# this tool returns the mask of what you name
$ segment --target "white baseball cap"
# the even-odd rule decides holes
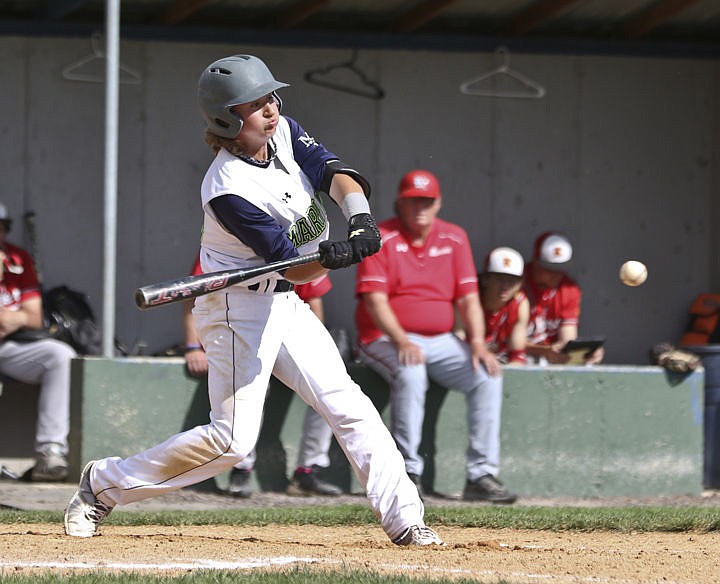
[[[9,218],[7,208],[4,204],[0,203],[0,220],[8,220]]]
[[[508,247],[497,247],[488,254],[485,264],[485,273],[494,273],[505,274],[522,277],[524,269],[524,261],[520,253],[513,249]]]
[[[536,241],[535,248],[535,257],[544,268],[551,270],[564,270],[569,264],[572,258],[573,252],[572,247],[568,239],[563,234],[552,232],[546,232],[539,237]]]

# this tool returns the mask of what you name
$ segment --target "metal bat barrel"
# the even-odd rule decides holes
[[[137,289],[135,293],[135,302],[139,309],[147,309],[204,295],[256,277],[280,270],[317,261],[320,256],[319,251],[252,268],[221,271],[170,280],[144,286]]]

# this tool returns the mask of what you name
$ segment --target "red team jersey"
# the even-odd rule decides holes
[[[502,363],[508,363],[512,361],[525,363],[527,359],[525,350],[518,351],[509,349],[507,343],[518,320],[519,310],[519,306],[526,297],[524,291],[519,291],[511,300],[495,313],[491,313],[483,306],[486,330],[486,342],[488,349],[494,353]]]
[[[3,273],[0,282],[0,306],[14,310],[18,309],[23,302],[31,298],[40,296],[40,288],[32,259],[28,252],[10,243],[5,243],[3,251],[7,257],[3,262]]]
[[[356,295],[372,292],[385,292],[388,296],[390,305],[403,328],[409,332],[425,335],[434,335],[451,332],[454,322],[453,301],[470,293],[478,293],[476,269],[466,232],[461,227],[435,218],[429,235],[422,247],[413,247],[408,236],[401,230],[400,220],[396,217],[383,222],[379,226],[384,245],[377,254],[365,258],[358,266],[356,288]],[[371,343],[384,334],[377,329],[362,302],[358,302],[355,317],[360,343]]]
[[[528,341],[535,344],[552,344],[558,341],[559,328],[564,325],[577,325],[579,321],[581,297],[581,291],[577,284],[567,276],[564,276],[557,288],[541,288],[533,280],[531,267],[525,270],[525,290],[528,296],[531,309],[528,330]]]
[[[313,298],[319,298],[331,290],[332,286],[331,279],[326,275],[324,275],[306,284],[296,285],[294,289],[297,294],[303,301],[307,301]],[[198,275],[203,273],[200,263],[199,254],[196,258],[191,274],[192,275]]]

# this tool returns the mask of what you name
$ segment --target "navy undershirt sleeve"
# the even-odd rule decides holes
[[[211,200],[210,204],[215,215],[224,227],[268,263],[298,256],[298,251],[293,245],[283,227],[272,217],[265,212],[241,197],[230,194],[216,197]]]
[[[286,120],[288,121],[291,133],[291,142],[293,150],[293,157],[302,170],[307,176],[315,190],[320,190],[325,172],[326,162],[339,159],[336,155],[328,151],[323,145],[319,143],[303,128],[292,118],[285,116]]]

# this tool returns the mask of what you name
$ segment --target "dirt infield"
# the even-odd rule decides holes
[[[62,573],[92,569],[149,572],[186,572],[193,569],[222,569],[247,570],[259,568],[337,570],[364,570],[441,578],[464,578],[484,582],[496,582],[502,578],[512,582],[579,583],[715,583],[719,581],[720,533],[581,533],[469,528],[443,528],[438,531],[448,544],[444,547],[418,548],[398,548],[389,542],[379,527],[264,526],[260,527],[197,526],[175,527],[143,526],[103,526],[101,536],[88,539],[66,538],[59,524],[0,524],[0,576],[38,570]]]
[[[193,526],[176,527],[103,525],[101,536],[85,540],[65,537],[61,524],[0,524],[0,576],[38,570],[65,573],[70,571],[105,570],[176,573],[199,569],[253,570],[258,568],[328,570],[356,569],[442,578],[464,578],[494,584],[500,579],[525,584],[536,582],[552,584],[578,583],[601,584],[656,583],[701,584],[720,582],[720,533],[669,533],[549,532],[526,530],[439,527],[438,531],[447,543],[446,547],[429,549],[398,548],[390,543],[378,525],[360,527],[270,526],[265,527]],[[279,494],[257,493],[250,499],[237,499],[210,492],[184,490],[115,510],[138,511],[224,509],[328,504],[328,499],[320,497],[297,498]],[[0,481],[0,503],[8,507],[29,510],[62,510],[76,487],[69,484],[48,485]],[[700,497],[672,497],[596,499],[591,500],[522,498],[516,506],[567,506],[682,505],[720,507],[720,492],[709,492]],[[435,507],[462,505],[461,501],[434,498],[429,504]],[[333,500],[337,503],[366,503],[363,496],[343,496]]]

